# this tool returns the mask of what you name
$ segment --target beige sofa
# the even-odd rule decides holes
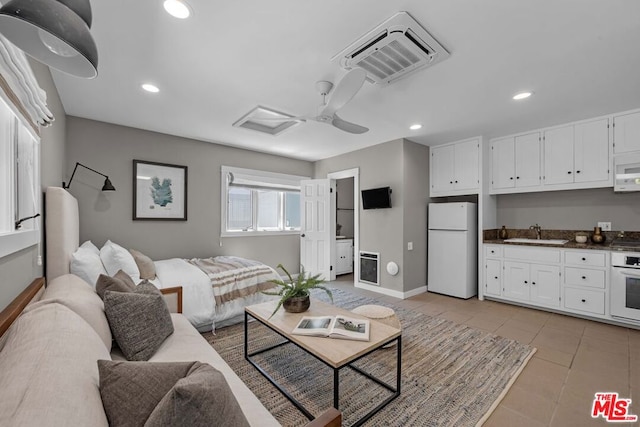
[[[39,301],[30,303],[0,339],[0,425],[23,426],[107,426],[108,422],[103,407],[98,386],[99,382],[97,359],[121,359],[119,352],[111,349],[111,334],[101,300],[90,286],[77,276],[67,274],[58,277],[48,284]],[[223,373],[248,422],[256,426],[278,426],[277,421],[216,352],[181,314],[171,313],[175,332],[169,336],[152,358],[150,362],[185,361],[199,361],[208,363]],[[315,420],[312,425],[340,425],[339,414],[334,410]],[[11,305],[5,312],[9,311],[8,317],[15,317],[22,306]],[[2,320],[8,316],[3,312],[0,316],[0,333],[2,333]],[[29,299],[36,292],[31,289]]]

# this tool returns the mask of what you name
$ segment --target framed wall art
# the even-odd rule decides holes
[[[133,160],[133,220],[168,220],[187,221],[187,166],[183,166],[138,160]]]

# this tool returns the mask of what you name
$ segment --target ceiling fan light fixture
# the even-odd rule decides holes
[[[152,84],[148,83],[145,83],[141,85],[142,89],[148,92],[153,93],[157,93],[159,92],[159,88],[156,86]]]
[[[514,100],[522,100],[528,98],[532,95],[532,92],[528,91],[525,91],[515,94],[513,97]]]
[[[95,78],[97,74],[98,54],[96,45],[89,30],[92,19],[91,8],[88,0],[13,0],[3,5],[0,9],[0,28],[2,28],[2,35],[30,56],[48,66],[74,76],[85,78]]]
[[[180,19],[184,19],[188,18],[191,14],[191,9],[189,5],[185,1],[181,0],[165,0],[163,5],[165,10],[171,15],[176,18]]]
[[[414,124],[410,126],[410,130],[418,130],[422,128],[422,125],[420,124]]]

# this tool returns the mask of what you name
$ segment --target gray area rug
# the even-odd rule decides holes
[[[511,340],[442,319],[407,310],[369,298],[357,296],[339,289],[333,289],[334,304],[349,310],[366,303],[389,306],[395,310],[402,324],[402,394],[367,422],[365,426],[474,426],[485,419],[499,402],[536,349]],[[332,370],[294,345],[290,344],[256,357],[261,366],[274,377],[313,414],[318,415],[331,406],[333,395]],[[218,329],[215,335],[207,333],[202,334],[283,426],[300,426],[306,424],[306,418],[243,357],[243,324]],[[340,372],[340,408],[343,413],[343,425],[351,425],[391,393],[350,369],[346,368]],[[395,372],[396,350],[392,347],[378,351],[355,364],[359,367],[390,384],[395,386]],[[250,349],[254,350],[282,341],[282,338],[257,322],[250,322]],[[325,295],[314,293],[313,297],[329,302]]]

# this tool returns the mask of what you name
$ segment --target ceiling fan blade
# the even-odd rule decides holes
[[[332,125],[346,132],[354,134],[362,134],[368,131],[369,129],[363,126],[358,125],[344,120],[340,118],[336,113],[333,117]]]
[[[367,74],[362,68],[354,68],[345,75],[335,88],[326,106],[323,110],[320,115],[325,116],[331,116],[353,98],[363,85]]]

